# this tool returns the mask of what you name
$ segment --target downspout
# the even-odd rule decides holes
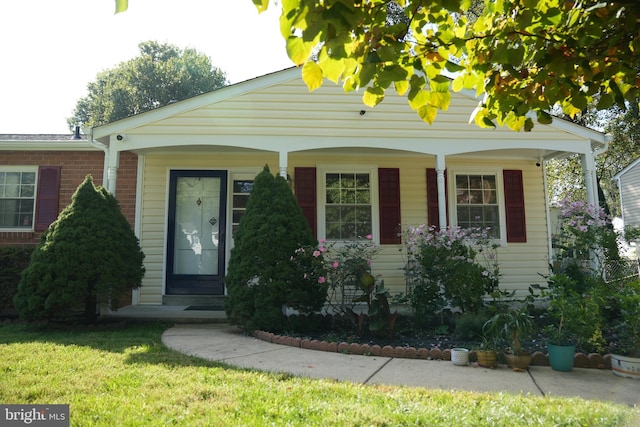
[[[108,176],[109,148],[104,144],[97,141],[93,139],[93,129],[92,127],[88,133],[83,128],[83,132],[89,137],[88,142],[95,148],[102,150],[104,153],[103,172],[103,176],[102,185],[104,188],[108,188]]]
[[[543,177],[543,183],[544,195],[546,210],[547,232],[548,252],[549,266],[553,265],[553,259],[554,255],[553,248],[553,235],[551,215],[551,210],[549,194],[548,182],[546,168],[546,161],[541,155],[539,159],[539,164],[541,165]]]

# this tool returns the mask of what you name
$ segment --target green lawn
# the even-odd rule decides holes
[[[436,391],[417,388],[361,385],[324,380],[316,380],[237,369],[180,354],[162,346],[160,336],[169,324],[135,324],[121,330],[72,332],[39,330],[20,324],[0,325],[0,403],[70,404],[71,425],[80,426],[262,426],[267,425],[336,426],[518,426],[624,426],[638,420],[638,413],[629,407],[578,399],[527,397],[518,395]]]

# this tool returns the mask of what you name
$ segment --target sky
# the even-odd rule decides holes
[[[150,40],[172,44],[180,48],[193,48],[211,58],[212,65],[224,71],[232,84],[293,66],[286,54],[285,43],[280,34],[278,23],[279,9],[272,5],[266,13],[258,14],[251,0],[129,0],[129,11],[115,15],[115,0],[5,0],[0,11],[0,134],[69,134],[66,119],[71,116],[78,100],[87,95],[87,84],[95,80],[98,73],[140,55],[138,43]]]

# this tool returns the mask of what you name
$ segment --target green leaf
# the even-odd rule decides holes
[[[521,64],[523,60],[524,54],[525,51],[523,46],[521,45],[514,49],[508,49],[506,55],[508,65],[509,64],[515,66],[517,66]]]
[[[447,110],[451,100],[451,96],[449,92],[432,92],[430,96],[430,103],[436,108],[445,111]]]
[[[363,100],[364,104],[368,106],[373,107],[380,103],[384,98],[384,89],[377,87],[368,87],[365,92],[363,96]]]
[[[548,113],[545,111],[541,110],[537,112],[537,119],[540,124],[551,124],[553,120],[552,116]]]
[[[358,84],[360,87],[364,87],[370,82],[376,71],[376,65],[372,63],[364,63],[362,68],[357,78]]]
[[[409,87],[409,84],[407,80],[403,80],[405,81],[396,81],[394,84],[397,93],[401,96],[405,94]]]
[[[115,0],[115,4],[116,8],[115,11],[116,15],[118,13],[125,12],[128,8],[128,0]],[[253,0],[256,1],[258,0]],[[264,0],[267,1],[269,0]]]
[[[411,90],[408,97],[409,99],[409,104],[412,109],[416,110],[421,107],[429,103],[431,94],[429,91],[419,89],[417,90]]]
[[[323,76],[323,72],[319,65],[314,62],[308,61],[303,65],[301,74],[303,79],[310,91],[312,91],[322,86]]]
[[[420,118],[424,121],[430,124],[433,124],[436,118],[437,114],[437,109],[434,107],[430,105],[423,105],[417,109],[417,112]]]
[[[300,38],[294,36],[288,38],[286,43],[286,47],[287,53],[290,59],[297,65],[303,64],[309,59],[310,55],[313,45],[312,43],[306,43]]]
[[[269,0],[253,0],[253,2],[257,9],[259,13],[266,11],[268,6]]]

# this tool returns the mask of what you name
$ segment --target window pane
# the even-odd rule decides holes
[[[30,198],[34,197],[34,193],[35,187],[34,185],[22,185],[20,191],[21,192],[20,196],[23,197],[30,197]]]
[[[251,180],[234,180],[233,183],[233,193],[250,193],[251,190],[253,186],[253,181]]]
[[[246,207],[249,197],[248,193],[247,195],[242,194],[244,195],[234,195],[233,198],[233,205],[234,209],[238,208],[242,208],[242,209],[246,208]]]
[[[370,179],[369,174],[356,174],[356,187],[361,189],[364,188],[369,189],[370,185]]]
[[[21,183],[24,184],[35,184],[35,173],[33,172],[23,172],[22,175]]]
[[[19,197],[20,173],[18,172],[11,172],[6,174],[4,193],[4,197]]]
[[[341,174],[341,186],[344,188],[355,188],[355,175],[353,174]]]

